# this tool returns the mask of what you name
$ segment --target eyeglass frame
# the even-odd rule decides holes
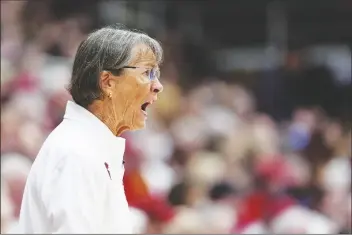
[[[149,71],[150,70],[149,76],[148,76],[150,81],[154,81],[156,79],[160,79],[160,70],[158,69],[148,67],[138,66],[124,66],[118,69],[108,69],[106,68],[102,70],[104,70],[112,72],[117,72],[122,69],[145,69]],[[156,75],[156,73],[157,71],[159,75]]]

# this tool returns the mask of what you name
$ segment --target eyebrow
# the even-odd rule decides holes
[[[138,62],[133,65],[130,66],[134,66],[139,67],[137,66],[148,67],[155,68],[159,66],[157,65],[159,64],[151,62],[145,63],[142,62],[138,63]]]

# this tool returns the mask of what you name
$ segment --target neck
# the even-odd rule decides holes
[[[119,120],[117,116],[114,113],[111,108],[111,105],[107,105],[102,101],[96,101],[88,107],[88,110],[92,113],[106,125],[111,131],[115,136],[119,136],[125,131],[129,129],[124,123],[123,120]]]

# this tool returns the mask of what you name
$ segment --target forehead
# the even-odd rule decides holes
[[[151,49],[151,48],[144,44],[137,44],[132,50],[132,58],[129,64],[131,65],[148,66],[153,67],[157,67],[158,65],[154,52]]]

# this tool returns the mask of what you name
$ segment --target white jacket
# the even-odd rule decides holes
[[[79,233],[83,234],[92,233],[107,233],[122,234],[132,233],[129,208],[126,199],[122,180],[124,173],[123,158],[125,147],[125,139],[114,136],[107,126],[91,113],[73,102],[68,101],[63,122],[51,133],[43,145],[33,165],[27,180],[22,203],[18,229],[17,233]]]

